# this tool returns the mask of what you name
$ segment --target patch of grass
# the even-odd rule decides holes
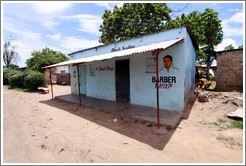
[[[231,122],[231,126],[232,128],[236,128],[243,129],[243,120],[234,120],[232,121]]]
[[[243,121],[241,120],[236,120],[222,119],[218,118],[220,119],[217,119],[217,121],[213,123],[215,125],[219,127],[221,131],[222,129],[225,130],[231,128],[236,128],[243,129]]]
[[[219,127],[221,129],[225,129],[223,130],[230,128],[230,124],[228,120],[222,119],[218,118],[220,119],[217,119],[217,121],[213,123],[215,125]]]

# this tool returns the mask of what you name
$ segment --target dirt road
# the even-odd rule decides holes
[[[222,119],[226,119],[224,115],[229,112],[241,107],[240,100],[238,105],[234,103],[235,97],[243,95],[236,92],[230,93],[214,93],[209,102],[203,103],[195,101],[191,111],[186,114],[186,118],[182,120],[176,129],[170,130],[167,134],[159,135],[153,132],[152,128],[145,125],[130,118],[114,122],[115,115],[99,111],[89,107],[79,107],[78,105],[51,99],[51,95],[34,93],[20,92],[3,87],[3,112],[2,116],[3,124],[3,152],[3,163],[243,163],[243,130],[232,128],[222,128],[223,123]],[[64,87],[55,87],[57,92]]]

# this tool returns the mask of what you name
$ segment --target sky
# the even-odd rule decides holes
[[[20,67],[25,67],[26,59],[30,58],[32,52],[47,47],[57,51],[61,51],[65,54],[100,45],[99,40],[100,35],[99,28],[102,23],[102,17],[105,10],[112,10],[115,5],[122,6],[124,1],[103,2],[103,1],[88,2],[68,1],[56,1],[52,2],[38,1],[40,2],[31,1],[15,2],[1,1],[1,44],[5,41],[11,40],[16,47],[16,51],[19,55],[20,58],[17,64]],[[188,3],[179,3],[170,1],[166,4],[174,11],[169,15],[173,18],[179,16],[183,13],[188,14],[193,11],[197,10],[204,13],[205,8],[211,8],[218,12],[218,16],[221,21],[224,34],[222,43],[216,46],[216,51],[220,51],[224,49],[224,47],[232,44],[236,48],[244,44],[244,33],[245,27],[244,23],[245,17],[245,11],[243,1],[228,1],[230,2],[212,1],[203,2],[185,1]]]

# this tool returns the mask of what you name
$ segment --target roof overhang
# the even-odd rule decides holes
[[[169,48],[178,43],[179,43],[183,42],[183,38],[177,38],[179,39],[175,39],[151,44],[133,48],[123,50],[119,51],[112,52],[94,56],[79,59],[73,60],[71,60],[59,63],[44,67],[42,68],[51,68],[60,66],[73,65],[89,62],[97,61],[101,60],[105,60],[117,57],[121,57],[144,52],[152,51],[158,49],[164,50]]]

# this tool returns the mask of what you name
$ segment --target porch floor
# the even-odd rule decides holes
[[[140,120],[157,124],[157,112],[156,108],[142,106],[124,102],[120,102],[104,100],[86,96],[85,95],[81,95],[81,106],[85,106],[90,107],[99,111],[104,111],[110,113],[124,114],[125,115],[130,116],[138,120]],[[176,127],[179,123],[182,117],[183,113],[184,112],[172,111],[164,110],[160,109],[160,124],[161,126]],[[78,95],[66,94],[67,95],[63,95],[55,96],[56,99],[60,99],[60,100],[69,102],[79,104],[79,97]]]

